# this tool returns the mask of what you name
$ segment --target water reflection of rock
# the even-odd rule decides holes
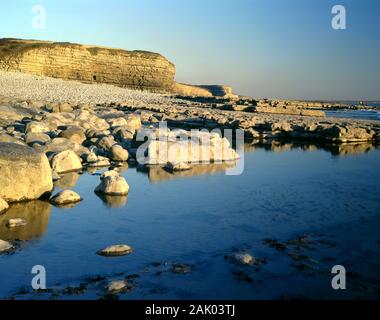
[[[127,171],[129,168],[129,164],[127,163],[121,163],[120,166],[117,166],[117,172],[118,170],[121,175],[122,173]]]
[[[333,144],[316,144],[301,142],[289,142],[274,140],[270,141],[254,141],[251,143],[245,145],[244,150],[247,152],[253,151],[259,149],[263,149],[274,152],[284,152],[292,150],[299,149],[306,151],[325,150],[336,156],[357,155],[370,152],[378,148],[379,147],[369,142],[357,143]]]
[[[158,165],[150,166],[140,166],[136,169],[141,172],[147,173],[150,181],[154,183],[170,180],[178,178],[184,178],[196,176],[207,175],[213,175],[224,172],[225,170],[235,168],[237,164],[237,161],[232,161],[228,162],[207,164],[192,165],[192,168],[189,170],[176,172],[172,173],[165,170],[163,166]]]
[[[65,189],[69,189],[75,187],[78,181],[79,177],[79,176],[78,172],[71,172],[69,173],[68,173],[61,175],[61,179],[58,180],[54,182],[54,186],[58,188]]]
[[[10,209],[4,214],[0,216],[0,239],[5,240],[29,240],[33,238],[40,237],[44,234],[48,226],[51,209],[51,205],[47,202],[37,200],[23,203],[18,203],[11,205]],[[8,228],[7,225],[9,219],[21,218],[27,221],[27,225],[13,228]]]
[[[113,196],[105,195],[100,193],[96,193],[96,194],[108,207],[113,208],[120,208],[124,207],[127,203],[128,199],[128,196]]]
[[[361,143],[357,144],[351,143],[352,144],[346,143],[348,144],[335,145],[330,148],[332,154],[335,155],[356,155],[360,154],[367,153],[376,149],[378,148],[375,145],[367,143]]]

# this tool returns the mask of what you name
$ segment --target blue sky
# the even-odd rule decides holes
[[[380,100],[380,1],[376,0],[144,0],[18,0],[1,2],[0,21],[0,37],[9,37],[74,42],[159,52],[177,65],[177,81],[196,84],[231,84],[237,93],[261,97],[324,99],[355,99]],[[345,5],[347,12],[347,30],[333,30],[331,26],[331,8],[337,4]],[[36,30],[32,29],[32,6],[40,4],[46,8],[46,30]]]

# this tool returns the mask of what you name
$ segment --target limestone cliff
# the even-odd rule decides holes
[[[232,88],[228,86],[218,85],[192,85],[179,83],[175,83],[173,91],[177,94],[183,96],[206,97],[213,97],[234,98],[238,97],[233,93]]]
[[[172,91],[174,84],[175,66],[160,54],[142,51],[129,51],[108,48],[67,43],[62,43],[43,41],[8,39],[0,39],[0,69],[11,71],[18,71],[38,75],[94,83],[104,83],[137,89],[165,92]]]
[[[207,97],[212,97],[212,93],[209,91],[198,86],[191,85],[178,83],[175,83],[173,92],[181,96],[188,96]]]

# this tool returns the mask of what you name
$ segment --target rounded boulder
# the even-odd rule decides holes
[[[9,202],[17,202],[37,199],[53,189],[52,174],[48,159],[45,154],[39,153],[32,148],[18,144],[8,143],[0,143],[0,193],[0,197]]]

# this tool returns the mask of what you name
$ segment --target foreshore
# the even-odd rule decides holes
[[[321,168],[337,155],[362,155],[377,148],[380,135],[380,122],[326,117],[323,111],[301,102],[276,104],[247,97],[219,97],[207,98],[174,96],[130,90],[109,85],[91,84],[0,71],[0,166],[3,172],[0,178],[0,207],[1,221],[0,255],[21,252],[23,243],[47,233],[48,225],[54,225],[48,242],[59,248],[58,265],[62,265],[62,252],[66,251],[68,259],[80,265],[86,256],[86,264],[95,269],[89,270],[83,265],[83,274],[74,273],[67,282],[67,274],[54,273],[59,280],[52,290],[38,292],[27,289],[7,292],[10,298],[21,298],[49,296],[59,299],[83,295],[87,298],[110,298],[129,293],[155,298],[156,289],[146,292],[145,285],[163,274],[174,279],[184,273],[196,280],[198,272],[214,274],[215,268],[224,268],[229,284],[234,286],[247,285],[260,276],[260,270],[267,272],[266,262],[268,257],[268,268],[288,250],[291,263],[289,277],[295,267],[321,274],[306,255],[305,263],[293,254],[293,245],[310,245],[327,255],[323,246],[329,238],[314,238],[313,234],[296,238],[280,233],[283,224],[278,219],[292,225],[306,220],[315,227],[336,204],[328,188],[336,188],[336,182],[332,183],[325,169],[310,177],[310,170]],[[191,129],[198,133],[194,137],[210,137],[209,164],[194,164],[194,152],[187,158],[178,155],[176,148],[170,157],[156,157],[160,148],[183,147],[188,144],[176,144],[177,133],[189,138]],[[224,173],[237,167],[239,156],[226,139],[213,130],[225,133],[224,129],[242,130],[245,137],[244,154],[247,168],[238,179],[220,180]],[[167,252],[158,250],[150,244],[161,241],[163,233],[175,237],[168,240],[169,245],[179,242],[177,236],[184,234],[183,243],[191,242],[191,260],[179,253],[175,260],[166,260]],[[147,163],[140,163],[135,155],[140,143],[136,135],[142,132],[167,137],[167,141],[154,140],[149,144]],[[131,255],[126,271],[124,262],[119,266],[122,272],[109,273],[103,260],[94,260],[99,257]],[[300,150],[309,152],[323,149],[322,153],[316,152],[320,164],[315,164],[312,157],[303,158],[301,162],[289,161],[294,171],[278,164],[286,164],[289,155],[299,157],[306,156]],[[219,245],[208,253],[193,257],[194,247],[202,251],[210,233]],[[297,180],[286,185],[277,179],[283,171],[285,177],[301,177],[305,174],[307,184],[316,187],[310,190]],[[76,242],[82,234],[80,249],[80,261],[72,256],[72,246],[65,241],[70,234]],[[340,185],[350,196],[358,174],[353,173]],[[231,196],[230,181],[239,187],[234,201],[221,202],[213,200]],[[91,226],[99,226],[99,233],[77,228],[90,224],[85,212],[97,212],[91,215]],[[188,234],[182,229],[186,220],[195,214],[196,222]],[[287,199],[301,199],[300,220],[296,220],[294,205]],[[369,194],[360,184],[353,196],[361,199]],[[270,220],[270,233],[249,226],[265,223]],[[223,234],[238,234],[233,243],[229,239],[218,248]],[[179,191],[186,196],[170,208],[168,204]],[[156,211],[158,218],[152,227],[147,222],[155,216],[148,216],[157,204]],[[44,257],[54,257],[54,252],[40,249]],[[75,214],[68,216],[55,214],[68,210]],[[168,130],[159,130],[161,123],[167,123]],[[248,221],[236,229],[235,221]],[[216,175],[206,183],[202,176]],[[226,218],[215,219],[224,209]],[[217,146],[222,146],[222,157],[218,157]],[[330,262],[318,263],[328,270]],[[109,209],[123,214],[110,216]],[[205,150],[202,144],[190,150]],[[203,223],[208,232],[198,232]],[[187,211],[186,215],[178,215],[178,209]],[[269,250],[275,250],[279,256],[274,258]],[[208,231],[217,224],[216,234]],[[200,199],[189,201],[193,193]],[[353,206],[352,215],[356,217],[357,208]],[[192,178],[192,184],[180,181]],[[156,238],[141,236],[154,233]],[[240,250],[230,249],[231,242]],[[199,285],[195,291],[208,289]],[[268,209],[269,201],[277,205]],[[246,207],[239,206],[248,198]],[[202,269],[211,264],[212,270]],[[256,244],[247,247],[243,242]],[[313,198],[316,193],[324,196]],[[209,200],[213,206],[206,207]],[[148,258],[142,260],[141,253]],[[308,170],[299,172],[305,166]],[[226,225],[224,219],[231,219]]]
[[[86,84],[74,81],[68,81],[14,72],[8,72],[0,71],[0,110],[2,130],[22,139],[24,132],[20,131],[10,132],[13,124],[29,116],[30,120],[42,119],[44,115],[56,111],[70,113],[83,109],[90,110],[92,114],[101,118],[110,117],[113,113],[120,117],[133,113],[139,116],[142,122],[147,125],[166,120],[171,127],[216,129],[220,128],[243,129],[247,139],[281,139],[286,138],[335,143],[360,142],[375,142],[380,140],[380,121],[373,121],[325,117],[323,111],[316,110],[318,105],[314,104],[282,100],[269,105],[267,101],[256,101],[251,98],[204,98],[180,97],[132,90],[104,84]],[[67,109],[57,110],[60,103],[66,105]],[[321,106],[322,110],[327,106]]]

